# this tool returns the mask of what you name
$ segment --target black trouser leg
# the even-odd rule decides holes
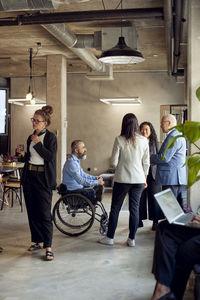
[[[156,184],[156,183],[151,174],[152,173],[150,173],[147,178],[147,183],[148,185],[147,189],[148,201],[148,207],[149,219],[155,222],[156,222],[161,219],[163,219],[165,218],[154,196],[154,194],[160,192],[161,190],[161,186]]]
[[[130,239],[134,239],[135,238],[135,234],[137,230],[139,221],[139,205],[142,192],[144,188],[144,184],[132,184],[129,190],[129,214],[130,212],[129,219],[129,237]]]
[[[114,237],[115,231],[117,226],[119,214],[121,208],[126,195],[127,194],[129,190],[129,186],[125,184],[115,182],[113,188],[112,198],[111,209],[109,216],[109,221],[108,228],[107,237],[112,238]]]
[[[155,277],[158,282],[167,286],[171,288],[176,295],[178,300],[182,299],[188,277],[194,264],[200,262],[200,233],[199,229],[183,226],[170,224],[166,221],[159,223],[156,233],[154,253],[153,267],[152,272],[154,273]]]
[[[147,218],[147,189],[144,189],[142,192],[139,205],[139,219],[140,221],[148,219]]]
[[[29,172],[26,182],[24,186],[24,194],[27,210],[29,222],[31,233],[32,242],[44,242],[44,248],[51,247],[52,241],[53,227],[51,213],[52,194],[52,190],[44,185],[45,181],[43,172]]]
[[[177,300],[182,300],[189,277],[194,265],[200,263],[200,232],[199,235],[195,236],[192,237],[181,244],[178,250],[176,257],[176,267],[174,277],[171,286],[171,288],[176,296]]]

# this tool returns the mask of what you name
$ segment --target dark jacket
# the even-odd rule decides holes
[[[160,151],[158,150],[159,148],[159,144],[155,142],[154,141],[153,145],[149,145],[150,157],[152,154],[156,154]],[[157,165],[151,165],[150,167],[153,179],[155,180],[156,176]]]
[[[54,189],[56,188],[56,160],[57,144],[57,140],[55,135],[51,132],[47,130],[45,135],[43,144],[40,142],[34,145],[34,148],[38,153],[44,160],[45,178],[45,182],[46,186],[51,188]],[[26,184],[26,180],[28,168],[28,165],[30,157],[29,147],[31,142],[31,135],[30,135],[27,140],[27,152],[23,160],[25,163],[22,175],[21,180],[22,185]]]

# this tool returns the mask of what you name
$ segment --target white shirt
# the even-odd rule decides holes
[[[32,140],[31,143],[29,147],[30,155],[29,163],[35,165],[44,165],[44,160],[33,147],[34,147],[35,144]],[[45,135],[45,131],[43,135],[42,133],[39,137],[42,144],[43,144]]]
[[[126,140],[125,137],[121,136],[116,137],[113,148],[111,161],[111,165],[116,169],[114,179],[115,182],[124,183],[130,183],[132,184],[143,183],[147,182],[145,176],[148,175],[149,168],[150,164],[149,151],[149,146],[148,139],[141,135],[138,134],[136,135],[135,148],[132,142]]]

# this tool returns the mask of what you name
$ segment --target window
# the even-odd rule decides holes
[[[0,135],[7,135],[7,116],[8,112],[7,95],[7,90],[5,89],[0,89]]]

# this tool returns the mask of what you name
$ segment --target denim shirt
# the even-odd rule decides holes
[[[63,169],[63,179],[62,183],[66,185],[68,190],[76,190],[81,189],[85,186],[96,186],[98,185],[98,181],[96,176],[93,176],[88,174],[84,172],[80,165],[80,161],[75,155],[71,154],[71,156],[65,163]]]

